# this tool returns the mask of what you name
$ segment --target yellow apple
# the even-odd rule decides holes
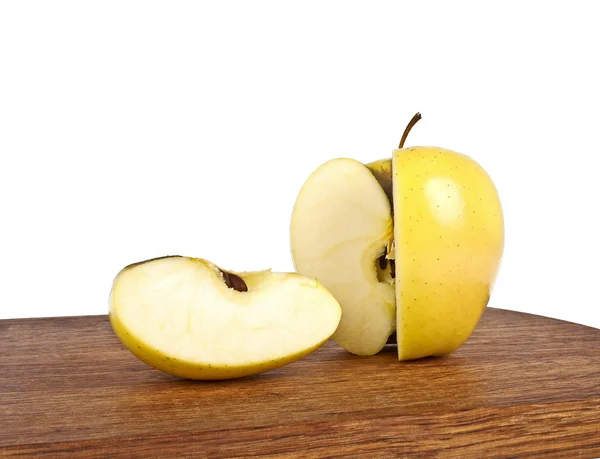
[[[495,185],[484,169],[471,157],[444,148],[424,146],[404,148],[403,144],[411,127],[421,117],[417,114],[406,129],[399,148],[393,151],[391,158],[366,165],[347,157],[329,160],[312,173],[300,190],[292,213],[290,233],[292,257],[298,274],[318,279],[338,300],[342,308],[342,317],[333,339],[350,352],[360,355],[374,355],[395,335],[399,360],[408,360],[449,354],[459,348],[471,335],[487,305],[499,269],[504,247],[504,221],[500,199]]]
[[[312,352],[329,339],[338,326],[342,310],[337,301],[318,281],[304,277],[296,273],[281,273],[269,271],[241,272],[226,271],[204,259],[175,256],[155,259],[128,266],[117,274],[110,292],[109,315],[111,325],[118,338],[140,360],[165,373],[191,379],[230,379],[268,371],[290,363]]]

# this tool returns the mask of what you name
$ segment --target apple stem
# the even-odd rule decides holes
[[[420,113],[416,113],[409,122],[405,129],[399,144],[399,149],[402,149],[407,138],[409,133],[415,124],[421,119],[421,115]]]

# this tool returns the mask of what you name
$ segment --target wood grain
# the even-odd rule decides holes
[[[488,308],[471,339],[451,356],[398,363],[393,346],[372,357],[355,357],[331,342],[298,362],[258,376],[222,382],[198,382],[182,380],[162,374],[137,360],[118,342],[105,316],[10,320],[0,321],[0,457],[33,457],[147,458],[168,457],[361,457],[405,457],[482,458],[489,457],[600,458],[600,330],[536,316]]]

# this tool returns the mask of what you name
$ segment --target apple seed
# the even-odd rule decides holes
[[[246,284],[242,278],[234,274],[219,269],[223,277],[224,281],[228,288],[231,288],[239,292],[247,292],[248,288]]]

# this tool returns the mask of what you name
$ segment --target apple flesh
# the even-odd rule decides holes
[[[290,236],[293,262],[297,272],[316,278],[328,289],[339,302],[343,311],[340,323],[333,337],[336,342],[354,354],[371,355],[381,350],[396,327],[394,281],[391,275],[391,263],[384,262],[387,248],[391,243],[393,235],[393,224],[390,203],[383,190],[371,172],[361,163],[352,159],[341,158],[328,161],[312,173],[298,194],[292,215]]]
[[[264,372],[286,365],[312,352],[330,338],[339,324],[341,312],[338,302],[318,281],[293,273],[279,273],[270,271],[242,272],[225,271],[205,259],[174,256],[150,260],[132,265],[121,270],[115,278],[110,294],[109,315],[111,325],[119,340],[140,360],[165,373],[189,379],[230,379]]]

